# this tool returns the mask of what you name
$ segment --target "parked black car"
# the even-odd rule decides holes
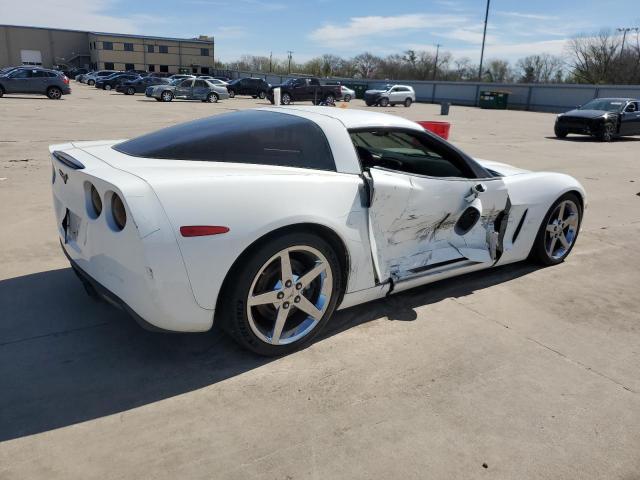
[[[6,93],[9,94],[17,93],[24,94],[39,94],[48,96],[51,99],[59,99],[65,94],[70,94],[71,90],[69,84],[69,80],[63,73],[52,70],[40,68],[18,68],[9,72],[5,75],[0,76],[0,98]]]
[[[95,87],[100,88],[106,90],[110,90],[117,87],[121,83],[124,81],[128,81],[135,80],[141,77],[136,73],[124,73],[116,73],[110,76],[96,80]]]
[[[628,98],[597,98],[578,108],[559,115],[556,119],[554,130],[557,138],[565,138],[569,133],[576,134],[590,135],[606,142],[612,141],[615,137],[640,135],[640,100]]]
[[[273,92],[274,88],[281,88],[281,104],[288,105],[293,102],[298,101],[310,101],[315,104],[316,103],[325,102],[331,104],[342,95],[340,86],[334,85],[321,85],[319,79],[315,78],[294,78],[288,80],[282,84],[272,86],[268,93],[268,97],[272,104],[274,103]]]
[[[237,95],[248,95],[257,98],[263,99],[267,96],[270,86],[265,80],[258,78],[242,78],[231,81],[227,87],[231,99]]]
[[[167,78],[147,76],[148,77],[139,78],[132,80],[125,81],[116,86],[116,91],[128,95],[132,95],[136,93],[144,93],[147,87],[156,85],[165,84],[170,84],[170,82]]]

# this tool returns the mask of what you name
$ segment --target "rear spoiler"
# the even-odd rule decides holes
[[[75,170],[83,169],[86,167],[81,162],[67,154],[63,152],[59,151],[53,151],[52,154],[58,161],[71,168]]]

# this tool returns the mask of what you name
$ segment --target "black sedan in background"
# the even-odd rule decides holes
[[[169,85],[171,81],[167,78],[148,76],[147,77],[139,78],[132,80],[122,82],[116,86],[116,91],[128,95],[132,95],[136,93],[144,93],[149,86],[160,85],[164,84]]]
[[[574,110],[558,115],[554,129],[556,137],[564,138],[569,134],[576,134],[589,135],[606,142],[612,141],[616,137],[640,135],[640,100],[628,98],[597,98]]]
[[[116,88],[121,82],[133,80],[140,78],[140,75],[135,73],[119,72],[111,75],[107,77],[98,79],[96,80],[95,87],[100,89],[109,90]]]

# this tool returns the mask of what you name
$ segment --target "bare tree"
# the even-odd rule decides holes
[[[553,81],[562,81],[564,73],[564,68],[565,62],[561,57],[545,53],[533,55],[519,59],[516,65],[518,81],[525,83],[549,83]]]
[[[373,78],[375,74],[381,63],[381,59],[378,57],[368,52],[366,52],[356,56],[353,60],[356,70],[357,74],[362,78]]]

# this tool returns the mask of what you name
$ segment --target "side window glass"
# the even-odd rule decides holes
[[[192,83],[192,80],[190,79],[185,79],[187,80],[183,80],[180,84],[180,87],[191,87]]]
[[[10,76],[13,78],[22,79],[27,78],[31,78],[32,74],[33,73],[29,70],[19,70],[17,71]]]
[[[207,86],[205,82],[206,81],[200,80],[196,80],[195,83],[194,87],[198,88],[202,88]]]
[[[463,160],[426,135],[404,131],[357,131],[350,134],[363,168],[367,169],[375,167],[380,167],[407,173],[435,177],[451,177],[474,178],[473,172]]]

